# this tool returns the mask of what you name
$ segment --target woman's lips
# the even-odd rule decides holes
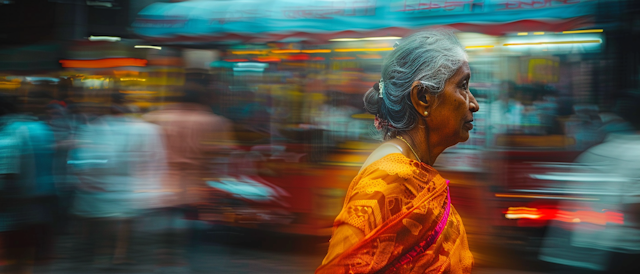
[[[472,125],[473,120],[471,120],[464,123],[465,128],[469,129],[467,130],[472,130],[473,128],[473,123]]]

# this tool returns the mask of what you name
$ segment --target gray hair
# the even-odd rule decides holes
[[[384,139],[389,138],[392,132],[409,130],[416,126],[420,114],[414,108],[410,97],[412,84],[416,81],[420,82],[422,87],[427,88],[429,92],[436,95],[443,91],[447,80],[453,75],[467,58],[464,48],[450,29],[438,28],[416,33],[403,39],[400,43],[385,59],[382,70],[382,79],[383,87],[377,90],[372,88],[364,96],[365,109],[383,121],[381,131]]]

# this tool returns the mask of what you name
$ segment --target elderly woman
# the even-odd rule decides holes
[[[330,242],[328,254],[316,273],[470,273],[473,263],[473,258],[468,246],[466,234],[460,217],[451,204],[448,183],[432,166],[436,159],[446,148],[467,140],[472,127],[473,113],[480,109],[469,89],[470,70],[464,49],[452,32],[442,29],[435,29],[415,34],[402,40],[384,62],[381,81],[367,92],[364,97],[365,109],[376,117],[376,126],[386,141],[372,153],[349,187],[342,211],[335,220],[333,237]]]

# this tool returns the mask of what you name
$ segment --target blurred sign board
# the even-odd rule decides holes
[[[190,49],[184,49],[183,55],[185,62],[185,68],[190,69],[202,69],[207,70],[210,68],[210,64],[215,61],[219,58],[219,52],[212,50]]]
[[[473,24],[499,24],[519,21],[524,19],[542,21],[564,20],[593,14],[598,0],[358,0],[344,0],[310,1],[288,0],[263,1],[255,0],[241,0],[239,1],[188,1],[173,3],[154,3],[141,11],[133,24],[134,31],[141,36],[159,38],[186,37],[199,37],[206,36],[212,39],[223,37],[230,40],[246,37],[278,37],[289,35],[311,38],[308,34],[332,33],[351,36],[378,30],[416,29],[432,25]]]
[[[529,58],[527,66],[527,83],[558,83],[559,67],[559,61],[557,57],[553,56],[546,58]]]

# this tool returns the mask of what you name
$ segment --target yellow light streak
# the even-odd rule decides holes
[[[477,46],[466,46],[465,49],[473,49],[488,48],[492,48],[495,46],[491,45],[481,45]]]
[[[247,54],[264,54],[267,52],[265,51],[249,50],[246,50],[242,51],[232,51],[232,54],[238,54],[236,55]]]
[[[601,43],[601,40],[580,40],[578,41],[556,41],[540,42],[520,43],[507,43],[502,45],[505,46],[516,46],[535,45],[547,45],[568,44],[575,44],[596,43]]]
[[[146,81],[146,79],[142,78],[120,78],[121,81]]]
[[[339,49],[335,49],[336,52],[347,52],[366,51],[390,51],[394,49],[393,47],[389,47],[385,48],[355,48]]]
[[[300,53],[300,50],[296,50],[286,49],[284,50],[273,50],[270,52],[275,53]]]
[[[332,51],[329,49],[317,49],[313,50],[302,50],[303,53],[329,53]]]
[[[588,30],[581,30],[565,31],[561,32],[564,34],[568,34],[585,33],[596,33],[603,32],[603,29],[592,29]]]

